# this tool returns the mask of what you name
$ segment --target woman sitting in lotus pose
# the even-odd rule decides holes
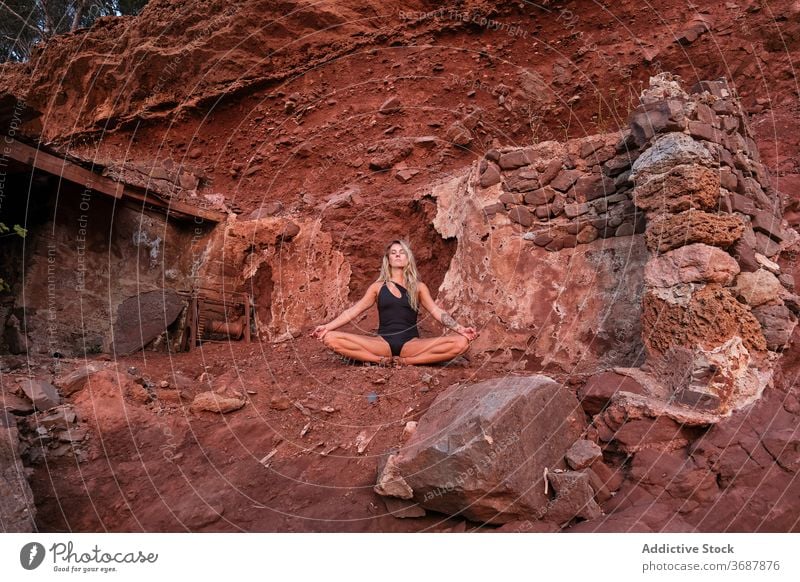
[[[383,257],[379,279],[370,285],[362,299],[327,324],[317,326],[311,334],[337,353],[357,360],[387,365],[392,363],[401,365],[434,363],[449,360],[467,351],[470,342],[479,335],[474,328],[462,326],[434,302],[427,286],[419,280],[413,255],[406,241],[394,240],[389,244]],[[349,322],[374,304],[378,300],[379,327],[377,336],[371,336],[333,331]],[[416,324],[419,306],[425,307],[435,319],[456,333],[434,338],[421,339]]]

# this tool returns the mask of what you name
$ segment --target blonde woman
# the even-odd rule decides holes
[[[394,240],[389,243],[384,254],[379,279],[370,285],[362,299],[327,324],[317,326],[311,335],[322,341],[328,347],[341,355],[365,362],[375,362],[385,365],[392,363],[401,365],[434,363],[449,360],[467,351],[469,344],[479,335],[474,328],[462,326],[434,302],[427,286],[419,280],[413,254],[408,244],[401,240]],[[379,327],[377,336],[371,336],[333,331],[352,320],[377,302],[379,314]],[[420,304],[447,328],[457,333],[434,338],[420,338],[416,323]]]

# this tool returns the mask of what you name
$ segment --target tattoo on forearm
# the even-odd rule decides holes
[[[450,314],[446,312],[442,312],[441,317],[441,321],[444,326],[450,329],[455,330],[459,325],[455,320]]]

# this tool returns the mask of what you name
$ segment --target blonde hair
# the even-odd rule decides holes
[[[379,277],[376,281],[391,282],[391,270],[389,260],[389,253],[392,246],[396,244],[400,245],[407,255],[408,263],[403,271],[404,285],[407,291],[409,303],[411,307],[414,311],[418,311],[418,274],[413,254],[408,243],[403,240],[392,240],[386,247],[383,257]]]

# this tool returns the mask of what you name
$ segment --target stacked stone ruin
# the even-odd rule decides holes
[[[674,81],[664,76],[642,95],[642,105],[631,115],[631,132],[644,151],[633,164],[634,202],[646,215],[645,241],[652,256],[645,267],[645,291],[643,299],[643,340],[649,356],[645,368],[653,371],[667,390],[666,397],[675,403],[722,415],[754,402],[771,381],[773,363],[787,343],[796,322],[794,284],[790,276],[781,274],[777,256],[797,240],[797,234],[782,222],[779,196],[772,187],[735,96],[724,81],[698,83],[689,96]]]
[[[480,189],[500,188],[497,200],[482,207],[488,221],[500,213],[519,226],[519,234],[531,244],[555,252],[607,238],[643,234],[650,257],[645,267],[645,290],[642,302],[642,338],[647,354],[645,369],[660,378],[653,392],[671,402],[722,415],[756,400],[771,378],[772,362],[786,345],[796,321],[797,304],[792,277],[781,273],[776,257],[795,242],[799,236],[782,222],[779,196],[770,183],[740,105],[725,80],[698,83],[688,95],[671,75],[656,76],[630,117],[630,127],[620,135],[606,134],[565,143],[547,142],[524,148],[489,150],[479,164],[477,181]]]
[[[526,229],[525,238],[538,246],[554,251],[590,243],[599,238],[630,236],[644,231],[644,217],[633,204],[630,168],[636,157],[630,134],[620,139],[613,134],[600,136],[583,142],[575,153],[554,148],[552,157],[544,156],[540,147],[488,151],[479,166],[479,184],[483,189],[501,183],[503,191],[497,202],[486,206],[484,210],[488,217],[501,212]]]

